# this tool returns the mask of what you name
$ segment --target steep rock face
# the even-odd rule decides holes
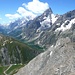
[[[75,42],[71,42],[71,40],[67,37],[65,38],[60,38],[57,42],[55,46],[51,46],[46,52],[42,53],[35,58],[31,61],[28,63],[29,64],[19,70],[19,72],[14,75],[74,75],[75,73]]]
[[[2,47],[0,51],[0,64],[5,65],[9,65],[10,63],[10,59],[9,55],[8,50],[6,47]],[[2,58],[2,59],[1,60],[1,58]]]
[[[53,25],[56,20],[57,20],[58,16],[53,14],[52,10],[51,9],[50,7],[49,9],[48,9],[41,15],[32,20],[32,21],[25,26],[23,34],[24,34],[26,41],[27,39],[30,43],[30,41],[34,41],[38,39],[43,32],[43,31],[47,31],[52,25],[52,23]]]
[[[75,10],[72,11],[68,12],[60,16],[55,22],[52,26],[52,27],[48,29],[48,30],[43,32],[37,40],[35,40],[35,43],[41,45],[42,46],[46,46],[46,48],[47,48],[52,45],[56,43],[56,42],[59,38],[60,37],[65,37],[69,36],[67,37],[72,38],[70,39],[74,41],[75,39],[74,40],[75,34],[75,12],[74,14]]]

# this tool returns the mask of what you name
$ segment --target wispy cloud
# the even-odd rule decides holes
[[[10,19],[15,19],[23,17],[25,17],[25,18],[29,16],[32,18],[33,18],[39,14],[43,13],[45,10],[49,8],[49,7],[48,3],[45,3],[38,0],[34,0],[30,2],[26,4],[27,3],[23,3],[21,7],[18,8],[15,14],[6,14],[4,15]]]
[[[19,7],[17,11],[22,17],[28,17],[28,16],[32,18],[33,19],[36,15],[31,12],[26,10],[25,8],[21,7]]]
[[[17,14],[6,14],[5,16],[9,18],[10,19],[16,19],[22,17],[20,15],[16,13]]]

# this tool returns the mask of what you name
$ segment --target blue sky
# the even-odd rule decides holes
[[[63,14],[71,10],[74,10],[75,8],[75,0],[0,0],[0,23],[5,24],[3,23],[8,23],[18,18],[25,17],[29,15],[33,17],[37,16],[37,15],[42,13],[49,7],[51,7],[55,15],[56,14]],[[38,6],[39,7],[36,6],[37,4]]]
[[[67,12],[75,9],[75,0],[41,0],[39,1],[48,2],[49,5],[52,9],[55,14],[63,14]]]

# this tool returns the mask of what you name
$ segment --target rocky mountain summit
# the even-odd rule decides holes
[[[57,19],[58,19],[59,15],[54,15],[51,8],[49,8],[45,11],[44,12],[44,13],[36,17],[32,20],[19,19],[16,21],[12,23],[10,23],[8,27],[9,29],[7,33],[7,34],[15,37],[20,39],[21,41],[21,39],[29,41],[33,41],[38,39],[36,38],[39,38],[43,31],[45,31],[49,29],[52,25],[53,24],[54,24]]]
[[[71,42],[70,38],[68,37],[64,38],[61,38],[57,41],[55,45],[51,46],[46,52],[42,53],[36,57],[31,61],[27,64],[29,65],[27,65],[19,70],[20,71],[16,74],[14,75],[75,75],[75,42]]]

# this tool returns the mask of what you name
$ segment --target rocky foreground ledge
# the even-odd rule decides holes
[[[49,48],[46,52],[42,53],[36,57],[31,61],[24,67],[20,69],[18,73],[14,74],[17,75],[75,75],[75,43],[74,42],[70,42],[72,41],[67,37],[68,38],[62,38],[58,40],[55,46],[54,45]]]

